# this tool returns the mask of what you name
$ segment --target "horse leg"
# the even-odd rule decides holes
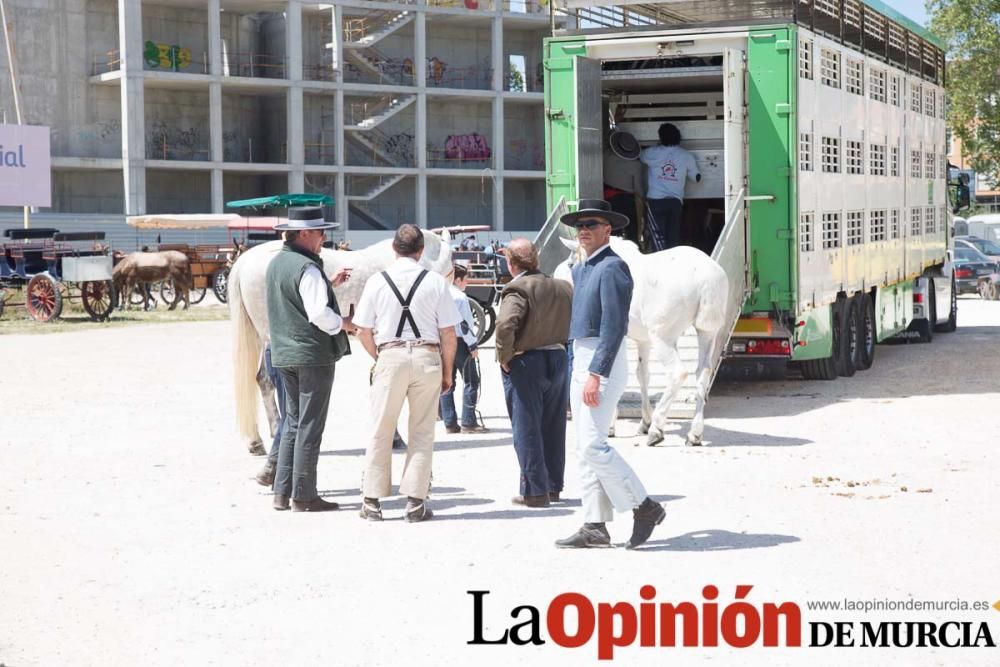
[[[666,370],[667,384],[661,397],[653,411],[651,423],[647,441],[647,446],[653,446],[663,441],[664,437],[663,432],[667,422],[667,414],[670,404],[686,377],[686,373],[683,369],[676,345],[676,340],[669,341],[654,339],[653,344]]]
[[[636,373],[639,384],[641,401],[641,423],[637,434],[643,435],[648,434],[652,418],[652,408],[649,399],[649,381],[650,345],[648,341],[637,342],[638,354]]]
[[[272,439],[276,433],[278,422],[280,418],[276,400],[276,391],[275,387],[266,371],[266,366],[262,363],[257,375],[257,383],[259,388],[269,425],[269,431]]]
[[[698,341],[699,355],[696,376],[695,401],[695,414],[686,438],[686,444],[692,446],[701,446],[704,427],[704,407],[707,395],[712,368],[711,363],[718,337],[716,331],[698,331]]]

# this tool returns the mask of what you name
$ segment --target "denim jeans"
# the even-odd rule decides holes
[[[477,425],[476,414],[476,404],[478,396],[480,381],[476,361],[471,356],[468,346],[463,340],[459,340],[457,344],[455,360],[452,373],[452,386],[450,390],[440,395],[440,408],[442,419],[446,426],[458,426],[458,418],[454,398],[457,375],[461,370],[463,383],[463,401],[461,421],[461,426],[471,427]]]
[[[275,398],[278,410],[279,418],[275,428],[272,444],[268,456],[268,462],[273,465],[277,464],[281,435],[285,419],[285,398],[284,383],[280,375],[271,363],[271,349],[269,343],[264,349],[265,370],[271,382],[275,389]]]

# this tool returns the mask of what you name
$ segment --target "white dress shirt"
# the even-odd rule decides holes
[[[473,332],[475,324],[469,304],[467,294],[453,285],[449,287],[453,300],[461,318],[461,322],[455,327],[457,337],[465,342],[470,348],[474,348],[478,342],[476,336]],[[468,331],[463,331],[462,322],[464,322]]]
[[[329,307],[327,287],[328,283],[318,267],[311,264],[303,273],[298,286],[298,291],[303,303],[309,322],[328,334],[334,335],[340,332],[343,324],[342,318]]]
[[[373,329],[376,346],[399,340],[408,341],[419,340],[432,343],[440,343],[439,329],[457,326],[461,319],[451,295],[450,285],[440,274],[430,271],[419,285],[409,308],[409,312],[421,336],[415,335],[407,319],[401,335],[397,337],[396,332],[403,312],[400,303],[381,274],[372,275],[366,283],[352,322],[357,326]],[[415,260],[408,258],[398,258],[386,271],[404,299],[408,295],[412,285],[423,268]]]

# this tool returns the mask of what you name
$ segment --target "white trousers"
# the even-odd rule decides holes
[[[584,521],[588,523],[601,523],[613,520],[614,511],[623,512],[637,508],[647,496],[647,492],[635,472],[607,440],[609,428],[615,415],[617,405],[626,387],[628,376],[626,345],[623,341],[615,360],[609,378],[601,380],[599,405],[594,409],[583,404],[583,388],[590,374],[588,370],[598,343],[596,337],[574,340],[574,356],[570,397],[576,434],[577,454],[582,486]]]

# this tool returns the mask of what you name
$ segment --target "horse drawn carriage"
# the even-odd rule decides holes
[[[6,306],[24,305],[30,317],[38,322],[46,322],[59,317],[65,303],[79,300],[87,314],[95,321],[105,320],[110,316],[117,302],[112,283],[112,258],[109,254],[104,232],[85,232],[63,233],[51,228],[6,229],[0,242],[0,316]]]
[[[227,276],[236,250],[235,246],[229,243],[217,244],[157,243],[156,251],[179,251],[187,257],[191,271],[192,283],[190,294],[190,304],[197,304],[203,300],[209,289],[224,303],[226,299]],[[127,219],[128,224],[141,230],[178,230],[199,231],[228,228],[231,224],[236,226],[241,220],[240,216],[229,214],[179,215],[154,215],[132,216]],[[163,303],[174,304],[178,297],[171,280],[164,280],[157,286]],[[145,295],[139,294],[137,298],[145,301]]]

